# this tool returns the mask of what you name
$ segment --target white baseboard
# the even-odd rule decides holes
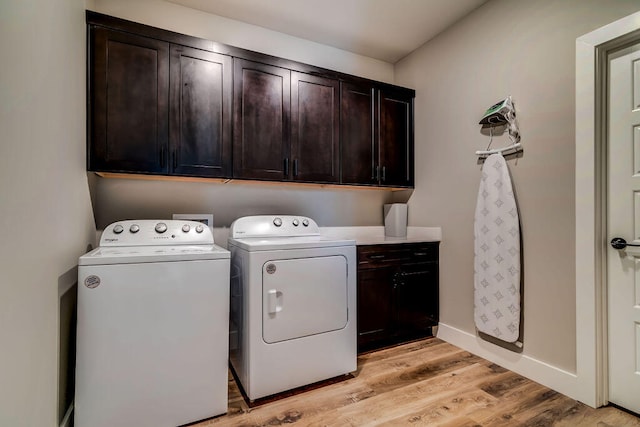
[[[566,371],[521,353],[515,353],[485,341],[474,335],[440,322],[438,330],[437,337],[456,346],[541,384],[576,400],[581,396],[577,375]]]

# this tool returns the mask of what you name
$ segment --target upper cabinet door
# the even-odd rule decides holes
[[[171,151],[171,170],[172,174],[208,177],[230,177],[232,153],[231,149],[232,115],[231,107],[232,97],[232,57],[182,46],[171,45],[170,118],[169,136]]]
[[[340,121],[341,143],[341,163],[342,183],[349,184],[377,184],[377,151],[374,138],[375,118],[374,87],[366,84],[360,85],[343,83],[341,91],[341,110]]]
[[[168,135],[169,53],[169,44],[153,39],[92,26],[90,34],[89,105],[89,132],[88,169],[94,171],[168,173],[167,139]]]
[[[340,179],[339,157],[339,81],[332,79],[324,78],[296,72],[292,72],[291,79],[291,158],[292,164],[290,176],[294,180],[312,182],[338,183]]]
[[[397,186],[404,187],[413,185],[413,96],[397,91],[383,89],[378,92],[379,124],[379,183],[383,186]]]
[[[282,180],[288,178],[293,165],[290,158],[290,70],[240,59],[234,59],[234,105],[233,176],[239,178],[274,180]]]

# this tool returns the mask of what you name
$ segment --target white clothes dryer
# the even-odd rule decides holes
[[[75,422],[76,427],[178,426],[227,412],[228,368],[229,252],[215,245],[210,229],[198,222],[177,220],[119,221],[106,227],[101,237],[100,247],[79,258]]]
[[[322,237],[315,221],[304,216],[276,216],[255,216],[239,218],[231,226],[228,247],[231,253],[231,304],[230,359],[232,367],[246,395],[251,401],[292,389],[356,371],[356,252],[355,241]]]

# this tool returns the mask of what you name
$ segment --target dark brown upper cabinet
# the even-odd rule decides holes
[[[339,183],[339,81],[297,72],[266,64],[237,59],[234,62],[234,103],[235,107],[234,140],[234,178],[285,181],[289,180],[324,183]]]
[[[413,94],[409,91],[380,88],[373,84],[361,84],[343,83],[341,93],[341,111],[342,183],[397,187],[413,187]]]
[[[87,167],[89,171],[336,184],[404,188],[413,187],[413,101],[415,94],[413,90],[225,45],[88,11],[88,118]]]
[[[357,84],[343,83],[341,93],[341,115],[340,124],[342,155],[341,161],[342,175],[341,183],[350,184],[360,184],[377,185],[377,153],[375,137],[375,108],[374,87],[369,84]]]
[[[232,57],[177,45],[171,45],[170,102],[170,127],[169,142],[171,149],[171,170],[174,174],[207,177],[230,177],[232,170],[231,160],[232,152],[232,117],[231,110],[232,88]]]
[[[297,181],[331,183],[338,183],[340,179],[339,157],[339,80],[325,78],[297,72],[292,72],[291,79],[291,157],[292,165],[289,178]]]
[[[231,102],[232,98],[231,57],[159,41],[154,39],[93,26],[90,32],[90,95],[88,169],[93,171],[156,174],[208,177],[231,177]]]
[[[377,94],[377,112],[378,122],[377,126],[378,148],[378,170],[379,186],[401,187],[413,186],[414,179],[413,162],[414,129],[413,116],[413,94],[402,90],[386,89],[378,89]]]
[[[169,172],[167,159],[168,133],[169,43],[135,35],[101,28],[92,28],[90,33],[89,84],[89,134],[88,169],[94,171],[133,172],[162,174]]]
[[[234,59],[234,110],[233,176],[239,178],[269,180],[282,180],[288,177],[291,164],[289,156],[290,148],[290,113],[291,109],[290,94],[290,70],[246,60]]]

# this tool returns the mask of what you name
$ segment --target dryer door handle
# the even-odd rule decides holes
[[[267,292],[268,306],[268,314],[274,314],[278,312],[282,311],[282,305],[278,304],[282,297],[282,292],[280,292],[275,289],[271,289]]]

